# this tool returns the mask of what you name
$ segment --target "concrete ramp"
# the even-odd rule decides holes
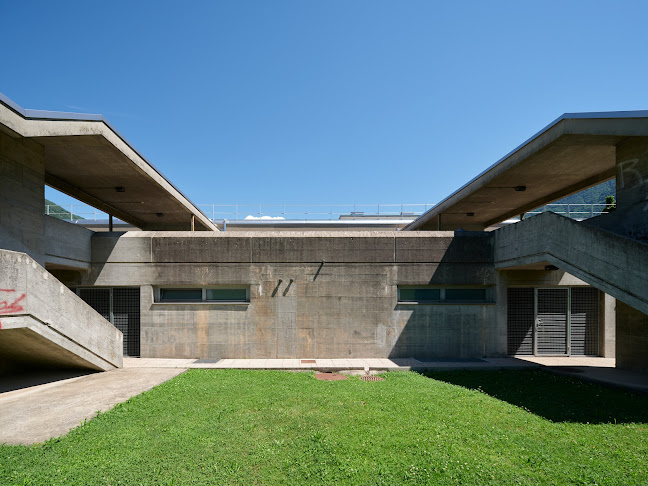
[[[502,269],[531,265],[544,262],[552,264],[625,303],[644,314],[648,314],[648,244],[635,240],[548,212],[511,225],[506,226],[494,232],[495,242],[495,268]]]
[[[123,359],[122,333],[118,330],[26,254],[0,249],[0,372],[4,370],[34,366],[107,370],[121,367]]]

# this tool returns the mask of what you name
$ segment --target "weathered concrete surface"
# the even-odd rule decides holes
[[[639,370],[644,372],[648,372],[648,315],[637,310],[629,306],[622,302],[618,301],[616,309],[616,320],[617,324],[616,341],[616,354],[617,366],[621,368]]]
[[[216,358],[293,358],[306,356],[336,358],[361,357],[415,357],[420,358],[494,356],[504,355],[507,348],[487,340],[496,328],[507,324],[495,321],[493,304],[415,305],[398,305],[397,285],[426,285],[493,286],[496,273],[492,264],[492,240],[489,234],[440,232],[410,233],[359,232],[267,233],[258,232],[229,234],[146,232],[133,232],[121,236],[101,234],[93,235],[93,264],[91,272],[68,285],[123,286],[141,286],[141,357]],[[165,304],[153,302],[155,286],[192,286],[249,285],[251,301],[248,305],[198,304]]]
[[[648,312],[648,245],[644,243],[628,238],[551,213],[544,213],[518,223],[504,227],[494,232],[495,244],[495,268],[503,269],[546,262],[564,270],[595,287],[643,312]]]
[[[45,174],[43,148],[33,141],[12,137],[0,130],[0,248],[27,253],[39,263],[44,265],[44,180]]]
[[[107,411],[117,404],[154,387],[182,373],[185,369],[161,368],[131,368],[93,374],[4,393],[0,395],[0,443],[29,445],[45,441],[51,438],[66,434],[73,428],[94,417],[97,412]]]
[[[100,370],[111,369],[122,366],[122,334],[69,289],[26,254],[0,249],[0,369],[23,363],[27,365],[41,365],[65,367],[82,367]]]
[[[635,137],[628,139],[616,147],[616,208],[614,212],[590,219],[587,223],[622,235],[648,243],[648,137]]]
[[[91,255],[91,239],[93,232],[81,226],[74,224],[49,216],[45,216],[44,220],[45,226],[44,225],[45,242],[44,246],[45,258],[45,264],[48,268],[60,268],[80,270],[84,271],[90,269]]]

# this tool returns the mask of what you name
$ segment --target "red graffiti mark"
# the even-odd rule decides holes
[[[23,306],[19,304],[19,303],[26,298],[26,293],[23,293],[16,299],[11,302],[11,298],[0,302],[0,314],[7,314],[16,313],[20,312],[24,310]],[[16,291],[13,289],[0,289],[0,292],[12,293]]]
[[[2,328],[2,324],[0,320],[0,331]]]

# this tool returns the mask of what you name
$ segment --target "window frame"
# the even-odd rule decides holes
[[[198,287],[194,286],[168,285],[154,287],[154,305],[250,305],[250,285],[237,285],[211,285]],[[215,289],[240,290],[245,289],[245,300],[207,300],[207,291]],[[197,290],[201,290],[201,300],[162,300],[162,294],[164,290]]]
[[[491,305],[495,304],[494,293],[494,288],[491,286],[444,286],[422,285],[397,285],[397,304],[400,305]],[[439,300],[401,300],[401,289],[420,289],[439,290]],[[447,300],[446,293],[447,289],[470,290],[484,290],[484,300]]]

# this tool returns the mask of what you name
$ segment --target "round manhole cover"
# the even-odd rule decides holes
[[[371,382],[384,381],[384,378],[374,375],[364,375],[359,377],[360,380]]]

